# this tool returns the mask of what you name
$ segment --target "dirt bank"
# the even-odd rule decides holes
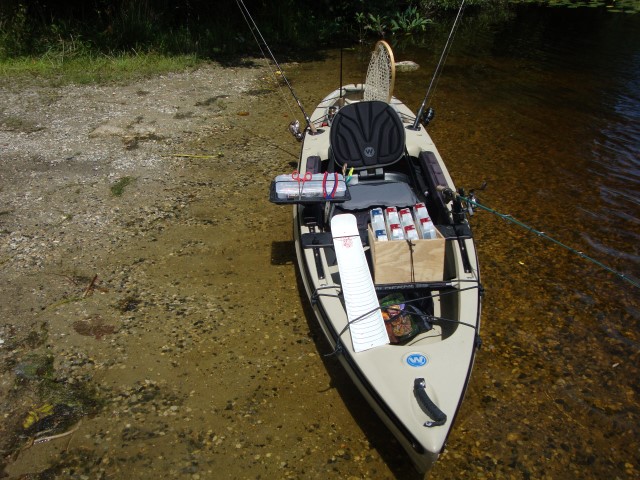
[[[290,170],[298,147],[285,130],[291,114],[259,68],[225,68],[213,64],[193,72],[167,75],[124,85],[45,87],[24,84],[0,90],[0,274],[2,278],[0,340],[0,446],[4,476],[43,478],[152,478],[168,474],[173,478],[304,478],[393,476],[368,438],[384,440],[387,432],[345,408],[342,393],[330,386],[348,382],[337,369],[319,359],[315,328],[307,322],[296,280],[291,240],[290,211],[272,206],[266,200],[267,185],[276,172]],[[389,451],[402,472],[405,459],[397,447]],[[355,422],[371,426],[365,435]]]

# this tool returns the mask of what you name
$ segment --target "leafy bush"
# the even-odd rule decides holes
[[[410,6],[403,12],[395,14],[395,17],[391,18],[390,21],[391,32],[395,34],[400,33],[407,35],[424,32],[428,24],[433,22],[424,16],[419,12],[417,7],[412,7]]]
[[[356,13],[356,21],[360,27],[360,31],[370,32],[376,36],[384,37],[388,34],[397,35],[409,35],[421,33],[425,31],[428,24],[433,22],[422,14],[417,6],[409,6],[403,11],[397,12],[389,16],[380,14],[368,13],[360,12]]]
[[[27,8],[23,5],[18,5],[13,9],[5,8],[0,12],[0,58],[24,55],[33,49],[31,45],[33,36],[32,29],[27,14]]]

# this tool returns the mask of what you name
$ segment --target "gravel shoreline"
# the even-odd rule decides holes
[[[122,211],[127,205],[109,207],[105,202],[114,183],[125,177],[135,178],[139,185],[135,193],[137,203],[144,204],[144,197],[152,195],[171,179],[171,171],[177,162],[171,156],[182,146],[217,129],[225,106],[233,95],[236,101],[257,81],[258,72],[250,69],[228,69],[212,66],[188,73],[168,75],[129,85],[89,86],[69,86],[60,88],[34,87],[1,91],[0,128],[1,191],[3,240],[0,253],[5,274],[31,267],[43,267],[45,256],[49,264],[66,255],[59,239],[52,238],[47,228],[64,225],[65,235],[77,225],[89,243],[109,234],[118,237],[113,230],[126,213]]]
[[[291,212],[266,202],[269,182],[277,172],[291,171],[298,149],[286,130],[291,114],[261,68],[226,68],[213,64],[191,72],[164,75],[124,85],[46,87],[29,85],[0,89],[0,272],[2,277],[0,339],[0,478],[152,478],[168,474],[173,478],[243,478],[390,478],[388,463],[405,477],[413,472],[399,446],[390,443],[384,461],[368,439],[388,444],[386,430],[364,412],[348,410],[342,402],[354,389],[338,365],[317,358],[323,341],[316,325],[308,322],[296,277],[291,236]],[[342,384],[350,385],[341,391],[329,387]],[[345,400],[357,406],[360,398]]]
[[[80,423],[104,444],[111,440],[100,425],[105,413],[126,416],[137,406],[138,423],[150,423],[139,414],[145,409],[174,417],[184,394],[168,388],[167,378],[126,374],[134,362],[141,365],[158,355],[171,355],[178,343],[183,351],[190,332],[183,329],[164,336],[159,352],[153,345],[139,341],[164,325],[153,325],[159,307],[170,315],[199,308],[194,299],[165,295],[157,277],[145,283],[149,268],[135,268],[146,261],[139,253],[171,224],[189,216],[184,212],[191,200],[184,179],[185,160],[173,155],[226,127],[225,115],[247,107],[246,92],[260,83],[259,69],[229,69],[211,65],[192,72],[165,75],[125,85],[71,86],[56,88],[37,86],[17,87],[0,91],[0,182],[0,262],[3,279],[0,334],[2,439],[5,474],[18,477],[26,473],[44,472],[65,475],[84,463],[81,457],[65,458],[53,445],[67,440],[56,440],[41,446],[37,442],[71,431]],[[103,456],[101,469],[90,470],[94,474],[117,473],[121,468]],[[125,438],[144,427],[128,420],[120,435]],[[174,254],[175,245],[167,244],[157,252],[162,257]],[[33,440],[39,446],[24,450]]]

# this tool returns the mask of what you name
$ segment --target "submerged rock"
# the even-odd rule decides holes
[[[402,62],[397,62],[395,63],[396,71],[401,72],[406,72],[415,71],[419,69],[419,65],[416,63],[412,61],[400,61]]]

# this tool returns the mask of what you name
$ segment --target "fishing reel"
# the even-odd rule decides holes
[[[302,141],[304,137],[304,133],[300,129],[300,124],[299,120],[296,119],[290,123],[288,127],[289,131],[299,143],[300,142]]]
[[[422,121],[425,128],[426,128],[433,119],[435,117],[435,113],[434,108],[430,107],[425,110],[422,116]]]
[[[476,205],[475,190],[470,190],[469,194],[465,194],[464,188],[459,188],[457,192],[448,187],[438,185],[437,190],[441,192],[445,202],[453,202],[453,209],[452,214],[455,223],[462,223],[465,219],[465,214],[473,216]]]
[[[481,206],[478,201],[475,193],[476,189],[471,189],[465,197],[464,189],[459,189],[459,194],[458,196],[463,203],[466,209],[469,216],[472,216],[477,208]],[[487,181],[483,181],[482,185],[476,190],[484,191],[487,186]]]
[[[466,197],[466,203],[465,201],[466,206],[469,216],[472,216],[479,204],[477,198],[475,194],[476,189],[471,189]],[[477,188],[478,190],[483,191],[485,190],[488,184],[485,179],[480,187]],[[460,195],[464,196],[462,189]]]
[[[476,207],[475,203],[476,205],[477,200],[475,194],[475,193],[474,189],[470,190],[466,198],[470,201],[465,202],[465,205],[469,216],[473,215]]]
[[[295,120],[290,123],[288,128],[290,133],[295,137],[298,142],[302,142],[307,132],[310,135],[316,135],[321,134],[325,130],[317,128],[307,119],[308,127],[304,131],[300,129],[300,122],[297,120]]]
[[[334,106],[329,107],[327,111],[327,126],[331,126],[336,115],[339,109],[339,107],[334,105]]]
[[[415,131],[419,131],[420,127],[419,123],[421,120],[425,130],[429,124],[435,116],[435,112],[433,108],[429,106],[425,111],[424,108],[425,104],[423,103],[414,120],[413,124],[406,127],[407,129]]]

